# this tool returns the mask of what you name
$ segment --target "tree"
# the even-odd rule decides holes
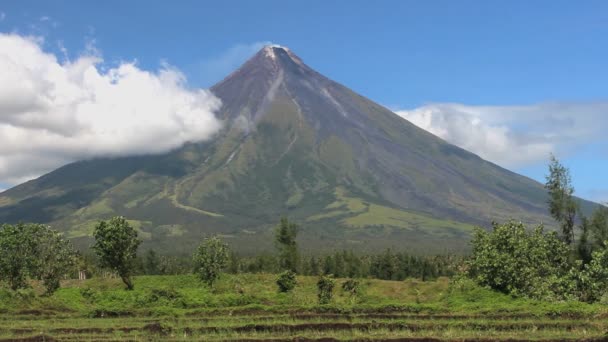
[[[63,237],[60,233],[42,225],[32,225],[32,233],[35,240],[35,246],[33,252],[33,267],[31,273],[37,279],[41,280],[45,287],[47,296],[53,293],[60,287],[60,280],[67,274],[74,269],[76,262],[76,253],[72,246],[71,242]]]
[[[298,228],[295,223],[289,222],[287,218],[281,218],[280,222],[275,231],[275,240],[276,246],[279,252],[279,265],[282,270],[290,270],[297,273],[298,262],[299,258],[296,239]]]
[[[327,255],[324,259],[323,263],[322,272],[325,275],[333,274],[335,271],[335,264],[334,260],[331,255]]]
[[[370,271],[373,276],[379,279],[394,280],[397,272],[396,265],[397,261],[395,256],[390,249],[387,249],[384,254],[379,255],[375,257],[372,263]]]
[[[549,173],[546,177],[546,182],[545,187],[549,193],[549,198],[548,203],[551,216],[560,224],[562,240],[569,246],[574,242],[574,230],[575,218],[578,208],[578,206],[573,197],[574,188],[571,184],[571,178],[568,168],[564,167],[554,155],[550,156]]]
[[[9,286],[13,291],[22,288],[26,288],[28,285],[27,280],[32,261],[31,257],[33,248],[33,242],[27,233],[27,228],[24,224],[10,225],[4,225],[0,226],[0,279],[7,282]]]
[[[283,272],[277,277],[276,283],[279,289],[279,292],[283,292],[283,293],[292,291],[295,287],[297,284],[296,274],[292,271],[288,270]]]
[[[160,262],[161,262],[160,258],[156,252],[152,249],[150,249],[145,253],[143,265],[144,271],[145,274],[150,275],[156,275],[160,274]]]
[[[204,239],[193,256],[193,260],[195,271],[203,282],[212,287],[215,282],[220,276],[223,269],[227,266],[229,258],[229,248],[223,241],[216,236],[215,236]]]
[[[95,243],[92,248],[96,253],[99,259],[100,267],[112,270],[118,274],[128,290],[132,290],[134,287],[131,277],[134,270],[137,254],[137,250],[142,241],[138,239],[138,233],[128,222],[124,217],[113,217],[108,221],[101,220],[96,226],[94,232]]]
[[[8,283],[11,289],[15,290],[28,287],[28,278],[41,280],[46,289],[46,294],[51,294],[59,288],[61,278],[71,271],[75,263],[75,252],[68,240],[64,239],[62,235],[46,226],[39,224],[18,224],[16,225],[3,225],[0,229],[0,278]]]

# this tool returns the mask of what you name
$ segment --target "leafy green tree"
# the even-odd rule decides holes
[[[33,259],[32,255],[35,248],[35,242],[28,228],[25,224],[9,225],[4,224],[0,228],[0,279],[7,282],[11,289],[15,290],[28,287],[27,280],[32,267]]]
[[[281,218],[279,225],[275,228],[275,241],[279,254],[279,265],[282,270],[290,270],[294,272],[297,272],[299,257],[296,239],[298,231],[298,227],[295,223],[289,222],[288,218]]]
[[[329,304],[333,296],[333,289],[335,285],[335,281],[327,276],[321,276],[317,283],[317,292],[318,300],[319,304]]]
[[[93,249],[96,253],[99,259],[100,267],[112,270],[118,274],[128,290],[132,290],[134,286],[131,278],[135,267],[135,263],[137,256],[137,250],[142,241],[138,239],[138,233],[128,222],[124,217],[114,217],[107,221],[102,220],[96,226],[94,232],[95,243]]]
[[[193,260],[195,271],[203,282],[204,282],[211,287],[220,276],[222,271],[227,266],[229,259],[229,247],[221,239],[214,235],[213,237],[205,238],[196,251],[193,256]]]
[[[330,255],[326,255],[323,261],[323,274],[325,275],[329,275],[334,273],[335,271],[335,265],[334,258]]]
[[[571,179],[569,169],[563,166],[555,156],[551,154],[549,168],[549,175],[546,176],[546,182],[545,187],[548,191],[549,195],[549,211],[553,218],[560,224],[561,230],[561,239],[569,246],[574,242],[574,232],[575,218],[578,210],[578,206],[573,197],[574,188],[571,183]]]
[[[0,278],[8,283],[11,289],[15,290],[28,287],[28,278],[41,280],[46,289],[46,294],[51,294],[59,288],[61,278],[73,270],[76,260],[76,254],[70,242],[59,233],[42,224],[18,224],[16,225],[4,225],[0,227]]]
[[[296,273],[290,270],[288,270],[283,272],[278,276],[276,283],[279,289],[279,292],[283,292],[283,293],[292,291],[295,287],[297,284]]]
[[[31,228],[35,241],[35,245],[33,253],[34,258],[31,273],[35,278],[41,280],[46,290],[47,295],[54,293],[60,286],[60,281],[65,275],[74,270],[77,260],[77,255],[70,241],[64,238],[62,234],[47,227],[42,225],[32,225]]]
[[[480,228],[476,229],[472,242],[472,258],[467,262],[469,276],[479,284],[507,294],[535,298],[566,298],[572,291],[572,283],[567,281],[573,268],[569,255],[569,247],[557,237],[555,232],[545,233],[541,225],[531,232],[527,232],[523,224],[512,221],[503,225],[495,224],[491,233]]]

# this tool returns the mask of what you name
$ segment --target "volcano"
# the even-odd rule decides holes
[[[374,249],[386,247],[424,251],[464,249],[473,226],[513,218],[529,223],[552,222],[546,214],[546,193],[540,183],[502,168],[421,129],[389,110],[316,72],[286,47],[266,46],[243,65],[210,89],[224,103],[217,115],[225,125],[212,141],[187,144],[171,152],[159,155],[98,159],[75,162],[0,194],[0,222],[34,221],[47,223],[81,244],[88,244],[96,220],[124,214],[139,231],[147,246],[170,252],[190,251],[203,235],[219,234],[245,254],[272,248],[271,229],[281,216],[286,216],[300,224],[300,241],[304,249]]]

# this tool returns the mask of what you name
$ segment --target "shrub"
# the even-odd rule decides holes
[[[358,280],[352,279],[347,279],[342,285],[342,290],[352,297],[356,297],[360,292],[360,283]]]
[[[91,303],[94,302],[94,301],[98,295],[97,291],[96,291],[91,288],[88,287],[80,289],[80,293],[82,297],[86,300]]]
[[[276,283],[279,289],[279,292],[283,292],[283,293],[292,291],[294,289],[297,284],[296,276],[295,272],[291,271],[292,270],[288,270],[283,272],[277,277]]]
[[[532,298],[557,299],[568,299],[574,289],[573,264],[570,260],[570,248],[558,238],[556,232],[545,233],[541,225],[531,232],[527,232],[523,224],[512,221],[503,225],[495,224],[491,233],[478,228],[475,232],[472,242],[473,246],[473,255],[467,264],[468,268],[467,273],[469,277],[479,284],[507,294]]]
[[[603,248],[603,249],[593,252],[591,260],[576,277],[577,283],[578,296],[582,301],[589,302],[604,301],[606,300],[605,296],[608,292],[608,248]]]
[[[359,281],[354,279],[349,279],[342,283],[342,290],[349,296],[350,300],[354,303],[357,299],[359,296],[361,292],[361,285]]]
[[[317,283],[318,294],[317,292],[319,304],[329,304],[333,296],[333,289],[335,285],[335,281],[330,278],[325,276],[321,276]]]

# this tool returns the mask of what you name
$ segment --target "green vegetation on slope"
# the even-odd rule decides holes
[[[341,218],[340,222],[348,226],[362,228],[372,226],[385,226],[429,232],[437,235],[448,236],[452,234],[454,230],[462,232],[472,232],[473,226],[449,220],[436,219],[427,214],[419,213],[397,209],[368,202],[359,198],[348,196],[344,188],[339,187],[334,192],[336,200],[325,207],[326,212],[309,217],[307,221],[315,221],[330,218]]]

